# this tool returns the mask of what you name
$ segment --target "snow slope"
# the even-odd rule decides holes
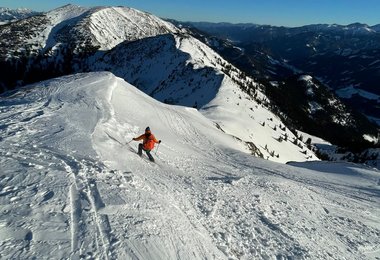
[[[8,50],[5,50],[10,57],[17,55],[20,49],[27,50],[28,54],[45,54],[49,56],[54,54],[51,50],[61,49],[63,50],[68,46],[75,49],[75,54],[89,48],[93,48],[101,50],[107,50],[111,49],[123,41],[132,41],[143,38],[166,33],[174,33],[179,31],[176,27],[150,14],[126,7],[99,7],[87,8],[69,4],[37,16],[22,20],[1,28],[0,33],[3,37]]]
[[[158,35],[166,33],[174,33],[179,31],[176,27],[169,23],[162,20],[155,16],[132,8],[124,7],[108,7],[93,11],[91,15],[84,21],[90,29],[91,33],[95,38],[95,42],[97,42],[101,50],[108,50],[125,41],[132,41],[144,38]]]
[[[111,49],[123,41],[130,41],[160,34],[179,31],[174,26],[154,16],[131,8],[113,7],[101,7],[87,8],[69,4],[45,13],[30,17],[1,27],[0,32],[2,38],[0,55],[3,60],[19,59],[23,57],[33,60],[33,57],[39,55],[45,59],[40,66],[46,66],[51,60],[53,56],[57,63],[62,62],[68,58],[66,53],[76,54],[88,51],[94,49],[106,50]]]
[[[147,96],[129,84],[109,73],[90,73],[73,75],[44,82],[0,96],[0,254],[3,259],[80,259],[333,259],[378,259],[380,255],[380,175],[378,171],[352,164],[318,162],[308,163],[279,164],[253,157],[244,152],[245,148],[240,142],[216,128],[213,123],[195,109],[166,105]],[[153,153],[158,162],[154,164],[136,155],[137,142],[126,144],[133,137],[139,135],[148,124],[162,144]]]
[[[32,78],[39,74],[35,71],[43,70],[42,75],[65,73],[95,71],[109,71],[131,83],[156,99],[166,103],[199,108],[205,116],[212,120],[225,132],[239,139],[249,147],[249,152],[258,156],[278,162],[317,160],[316,155],[304,145],[294,145],[295,136],[281,121],[278,117],[269,111],[269,100],[263,93],[260,85],[223,59],[208,46],[173,25],[150,14],[126,7],[106,7],[84,8],[72,5],[67,5],[48,12],[33,24],[30,37],[17,37],[13,40],[12,26],[5,28],[10,38],[5,41],[4,52],[11,56],[20,54],[16,47],[31,49],[35,52],[45,53],[38,60],[34,66],[25,65],[26,75]],[[28,20],[24,23],[33,23]]]
[[[270,102],[261,90],[259,85],[250,78],[244,75],[207,46],[191,36],[180,34],[166,34],[131,42],[125,42],[110,51],[96,54],[89,62],[89,71],[100,71],[107,70],[135,85],[149,95],[162,102],[198,108],[208,118],[218,125],[224,131],[248,144],[252,144],[252,153],[270,160],[279,162],[317,160],[317,156],[303,145],[299,147],[293,143],[295,136],[281,121],[278,117],[271,112],[265,103]]]
[[[0,55],[15,58],[25,54],[29,57],[40,52],[40,56],[25,63],[25,73],[22,67],[10,71],[10,75],[19,69],[26,78],[38,80],[36,71],[44,71],[40,74],[56,76],[62,73],[97,71],[109,71],[131,83],[156,99],[166,103],[200,108],[202,113],[210,119],[227,133],[239,139],[250,148],[249,152],[261,157],[278,162],[317,160],[313,152],[303,145],[297,146],[293,141],[296,137],[281,121],[278,117],[269,111],[269,100],[263,93],[260,85],[223,59],[209,47],[182,30],[156,16],[126,7],[104,7],[84,8],[72,5],[67,5],[51,11],[39,17],[34,17],[4,28],[0,33],[5,38]],[[26,26],[32,26],[25,37],[23,32]],[[3,64],[7,69],[10,64]],[[17,35],[12,31],[17,30]]]

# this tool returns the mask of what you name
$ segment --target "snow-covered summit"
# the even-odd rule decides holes
[[[174,33],[179,32],[177,28],[171,24],[160,19],[155,16],[132,8],[124,7],[110,7],[106,8],[100,8],[99,10],[95,10],[86,20],[86,25],[90,30],[96,41],[100,46],[100,50],[107,50],[111,49],[121,42],[127,41],[131,41],[167,33]]]
[[[76,36],[70,38],[75,42],[75,38],[80,38],[79,42],[75,43],[77,45],[81,44],[87,47],[91,46],[101,50],[108,50],[125,41],[133,41],[144,38],[167,33],[174,33],[179,32],[177,28],[169,23],[160,19],[155,16],[132,8],[124,7],[102,7],[84,8],[72,5],[68,5],[46,13],[51,20],[57,20],[56,16],[61,18],[60,22],[66,21],[68,28],[62,31],[54,30],[59,33],[64,34],[72,34]],[[75,22],[69,23],[73,16],[76,16]],[[59,38],[61,37],[52,35],[54,37]]]
[[[51,23],[52,27],[53,27],[64,21],[77,17],[83,14],[91,8],[87,8],[76,5],[69,4],[67,5],[63,6],[52,10],[44,14],[47,16]]]
[[[124,41],[132,41],[143,38],[166,33],[174,33],[179,30],[169,23],[162,20],[150,14],[126,7],[100,7],[86,8],[74,5],[65,5],[65,6],[55,9],[39,16],[23,20],[9,25],[1,29],[0,32],[8,51],[2,55],[13,56],[22,49],[29,54],[43,54],[52,49],[58,49],[62,48],[62,44],[71,46],[78,52],[91,48],[103,50],[107,50],[112,48]]]
[[[195,109],[160,103],[110,73],[101,72],[73,75],[43,82],[0,96],[0,120],[2,127],[0,133],[0,203],[2,212],[0,216],[1,256],[6,259],[54,258],[125,259],[341,259],[377,259],[380,251],[379,172],[353,164],[313,162],[309,163],[278,164],[247,155],[241,142],[220,130],[208,119]],[[137,142],[127,143],[142,132],[148,124],[161,143],[153,152],[157,165],[136,154]]]

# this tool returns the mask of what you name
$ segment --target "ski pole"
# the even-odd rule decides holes
[[[160,143],[158,143],[157,148],[155,154],[156,156],[157,154]]]
[[[130,140],[130,141],[126,143],[126,145],[132,142],[133,140],[134,139]]]

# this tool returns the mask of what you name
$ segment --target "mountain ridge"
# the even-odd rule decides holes
[[[380,27],[380,24],[370,25],[364,23],[356,22],[344,25],[345,24],[336,24],[322,23],[310,24],[295,26],[279,26],[266,24],[246,23],[240,23],[218,22],[203,22],[181,21],[168,18],[167,21],[173,21],[176,23],[186,25],[195,25],[195,27],[207,27],[205,26],[214,27],[226,26],[237,27],[241,27],[246,29],[251,27],[256,28],[262,27],[273,28],[280,29],[278,28],[293,29],[297,29],[304,28],[302,29],[316,28],[320,28],[333,30],[335,28],[358,29],[359,28],[368,28],[373,29],[367,32],[378,32],[378,27]]]
[[[42,48],[35,50],[39,55],[25,63],[24,78],[26,73],[30,74],[33,81],[45,79],[35,77],[41,76],[46,78],[77,72],[100,71],[112,71],[159,100],[167,103],[196,107],[212,118],[219,127],[237,138],[245,145],[250,147],[252,154],[281,162],[318,159],[304,144],[295,145],[289,141],[279,142],[280,136],[285,135],[292,139],[296,138],[292,132],[286,128],[279,118],[266,108],[269,101],[260,89],[260,85],[224,60],[210,48],[187,33],[152,15],[129,8],[108,7],[72,10],[76,6],[66,6],[48,13],[46,19],[50,20],[51,27],[44,25],[50,37],[36,38]],[[237,120],[235,125],[228,122],[238,115],[245,120]],[[12,61],[7,61],[3,69],[12,68]],[[109,40],[109,34],[121,35]],[[218,100],[214,105],[207,105],[214,100]],[[226,94],[217,95],[222,89]],[[3,48],[7,53],[12,49]],[[13,74],[10,70],[8,77]],[[17,23],[8,26],[14,27]],[[16,58],[15,63],[20,63]]]
[[[7,71],[7,78],[23,84],[72,73],[105,70],[122,77],[159,100],[167,103],[195,107],[201,110],[216,122],[220,128],[246,143],[255,155],[269,159],[284,162],[294,160],[312,160],[316,158],[312,151],[297,138],[295,129],[289,130],[284,122],[283,111],[279,111],[266,95],[264,86],[251,78],[221,57],[209,47],[197,40],[185,29],[178,28],[149,14],[129,8],[107,7],[84,8],[70,5],[53,10],[42,17],[30,18],[37,26],[31,28],[39,28],[38,24],[42,24],[42,38],[38,35],[28,39],[31,54],[36,53],[25,60],[27,54],[10,55],[12,40],[4,41],[1,54],[12,59],[3,61],[0,67]],[[245,118],[236,125],[222,123],[226,118]],[[222,86],[231,86],[220,99],[217,95]],[[16,27],[23,33],[22,27],[17,22],[3,28],[5,30]],[[214,100],[219,100],[214,106],[207,104]],[[294,150],[294,154],[287,154],[289,147]],[[19,48],[15,44],[14,51],[19,53]],[[3,82],[3,86],[13,86],[9,83]],[[25,39],[18,44],[24,47]],[[156,47],[157,44],[166,46],[168,48]],[[229,107],[229,110],[223,111],[222,107]],[[119,35],[110,38],[106,35]],[[365,131],[366,136],[373,135]],[[29,39],[35,39],[34,43]],[[248,130],[242,131],[237,128]],[[264,136],[271,138],[260,138]]]

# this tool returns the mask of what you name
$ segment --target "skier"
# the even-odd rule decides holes
[[[140,143],[138,146],[138,153],[141,157],[142,155],[142,150],[144,150],[149,158],[150,161],[154,162],[154,159],[150,152],[154,149],[155,142],[156,143],[161,143],[161,140],[158,141],[152,133],[151,134],[150,127],[148,127],[145,129],[145,133],[138,137],[132,139],[135,141],[138,141],[143,140],[143,143]]]

